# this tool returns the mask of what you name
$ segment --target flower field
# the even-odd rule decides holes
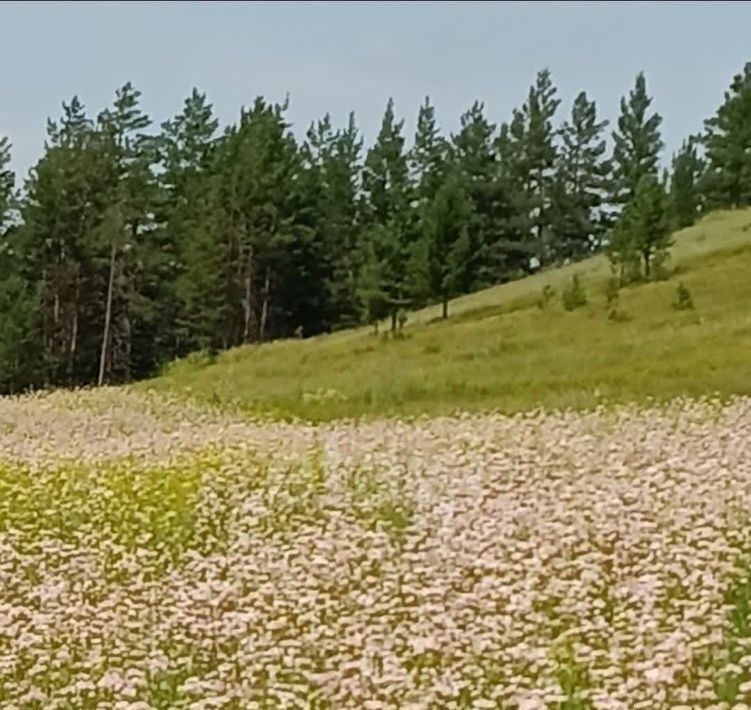
[[[676,401],[668,406],[604,408],[587,413],[531,413],[512,416],[484,415],[311,425],[253,422],[167,398],[124,390],[105,389],[0,400],[0,708],[567,708],[751,708],[751,399]]]

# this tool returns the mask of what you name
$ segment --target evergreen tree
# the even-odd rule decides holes
[[[148,297],[157,307],[154,314],[155,332],[163,334],[157,346],[164,360],[207,345],[196,340],[192,337],[196,330],[191,324],[192,314],[206,307],[196,303],[188,304],[181,300],[178,293],[179,285],[186,282],[183,278],[188,272],[187,282],[194,284],[202,281],[201,262],[193,263],[192,256],[196,256],[194,241],[202,241],[206,236],[201,224],[205,215],[207,194],[211,194],[210,182],[215,166],[214,160],[218,122],[205,95],[194,88],[184,102],[182,111],[172,119],[163,123],[156,145],[162,170],[159,183],[160,189],[156,220],[161,226],[150,238],[148,259],[153,277],[147,286]],[[188,289],[187,298],[190,299],[192,289]]]
[[[149,269],[144,259],[150,239],[155,229],[154,216],[157,186],[152,170],[157,157],[157,141],[142,132],[152,123],[140,108],[141,93],[129,81],[116,91],[113,107],[100,113],[97,120],[98,149],[106,161],[101,187],[107,197],[107,206],[96,233],[100,262],[106,265],[106,285],[104,291],[104,319],[101,336],[101,346],[97,379],[98,384],[113,380],[127,381],[136,372],[147,372],[152,369],[155,354],[151,350],[148,334],[154,326],[153,305],[140,288],[140,282]]]
[[[426,237],[429,218],[429,213],[449,167],[449,145],[440,134],[437,124],[434,108],[427,97],[419,109],[413,147],[408,158],[412,184],[414,188],[411,212],[412,216],[410,228],[414,235],[408,257],[406,292],[413,306],[424,305],[432,296],[428,273],[428,242]]]
[[[663,185],[655,175],[647,174],[642,177],[632,201],[628,203],[620,216],[615,228],[609,251],[612,262],[620,269],[621,283],[638,278],[651,278],[656,267],[660,267],[664,262],[671,245],[668,198]]]
[[[295,186],[300,177],[301,163],[298,149],[284,116],[288,104],[270,104],[258,97],[251,108],[242,110],[239,122],[226,132],[217,155],[219,165],[211,202],[205,211],[206,230],[214,230],[214,238],[200,241],[207,268],[217,268],[222,271],[200,281],[206,284],[222,283],[221,310],[223,314],[222,328],[212,333],[198,333],[195,337],[216,339],[216,347],[227,347],[246,342],[262,341],[286,333],[292,321],[292,331],[299,325],[300,310],[308,307],[306,301],[293,292],[291,286],[307,285],[310,276],[300,270],[299,265],[310,244],[311,230],[301,223],[294,223],[300,192]],[[198,303],[205,297],[211,302],[213,295],[193,292],[197,284],[183,282],[183,297]],[[211,323],[214,317],[201,319]]]
[[[575,99],[572,109],[571,120],[564,123],[561,131],[562,144],[553,187],[552,218],[555,229],[555,238],[552,251],[559,260],[583,258],[600,245],[606,225],[606,217],[602,210],[610,169],[610,163],[605,159],[606,143],[601,134],[609,122],[597,120],[595,101],[589,100],[585,92],[581,92]]]
[[[379,260],[379,269],[370,269],[371,273],[379,273],[384,280],[379,290],[388,296],[393,331],[396,329],[396,318],[398,309],[406,304],[407,272],[413,237],[410,221],[410,209],[411,193],[407,157],[404,150],[403,121],[395,121],[393,100],[389,99],[377,139],[367,154],[363,171],[363,187],[365,194],[364,210],[368,226],[363,238],[372,242],[372,248],[365,246],[364,253]]]
[[[657,175],[659,155],[663,147],[659,128],[662,122],[661,116],[656,112],[649,115],[649,109],[653,99],[647,95],[646,81],[643,73],[638,73],[634,88],[627,97],[621,99],[621,112],[617,124],[617,130],[613,132],[614,146],[612,161],[613,167],[612,202],[616,205],[623,205],[632,199],[641,180],[646,175]]]
[[[415,197],[417,201],[418,213],[422,207],[430,203],[442,185],[448,162],[448,145],[440,134],[437,124],[434,107],[430,103],[430,99],[426,97],[418,112],[417,123],[413,147],[409,155],[409,163],[412,183],[415,187]]]
[[[525,123],[524,146],[523,151],[528,172],[527,187],[532,213],[532,224],[538,248],[537,256],[542,264],[550,255],[552,234],[551,216],[554,167],[557,155],[556,134],[552,121],[560,101],[556,96],[557,92],[548,70],[543,68],[537,75],[535,84],[530,88],[527,101],[522,108],[522,115]]]
[[[444,319],[448,317],[448,300],[459,292],[470,249],[469,232],[469,225],[471,221],[472,203],[465,191],[460,177],[456,172],[447,177],[430,204],[425,221],[425,237],[427,244],[428,272],[431,294],[442,303],[442,315]]]
[[[703,188],[711,207],[739,207],[751,204],[751,62],[745,64],[743,71],[735,76],[715,116],[705,122],[704,142],[706,149],[707,170]]]
[[[674,155],[672,163],[672,172],[669,180],[671,217],[673,223],[676,228],[690,227],[696,220],[698,212],[701,206],[701,199],[699,188],[703,171],[703,164],[698,155],[696,142],[694,138],[684,141],[678,153]]]
[[[43,363],[40,375],[43,382],[51,384],[92,381],[95,371],[98,323],[101,316],[102,293],[98,292],[98,280],[92,238],[107,201],[103,180],[105,158],[99,148],[93,125],[80,101],[75,97],[67,104],[63,104],[63,115],[58,122],[49,121],[44,154],[29,174],[20,211],[22,223],[14,239],[20,275],[38,296],[39,336],[38,347]]]
[[[306,193],[311,215],[309,222],[316,235],[316,242],[320,250],[318,261],[320,268],[319,280],[324,288],[320,292],[320,324],[307,323],[307,333],[355,325],[359,320],[357,287],[359,232],[360,228],[357,201],[359,187],[360,157],[363,144],[356,125],[354,114],[350,114],[347,128],[334,131],[328,115],[309,128],[307,141],[301,148],[304,166],[302,190]]]
[[[460,129],[451,139],[452,167],[460,178],[463,187],[470,199],[472,208],[468,228],[469,249],[464,272],[459,278],[458,290],[466,292],[504,281],[514,268],[514,240],[513,227],[510,223],[511,207],[507,183],[502,174],[494,138],[495,126],[487,120],[482,102],[475,102],[472,107],[461,116]]]
[[[523,113],[515,108],[510,122],[502,124],[496,142],[499,165],[500,180],[498,189],[505,192],[505,217],[502,221],[501,238],[496,241],[496,252],[503,254],[504,268],[504,280],[517,277],[530,272],[533,268],[533,262],[540,259],[541,247],[534,229],[534,200],[530,183],[531,170],[527,154],[527,129]]]
[[[0,393],[13,392],[35,382],[38,349],[34,340],[37,315],[37,306],[31,286],[22,275],[19,266],[19,256],[14,238],[16,231],[9,223],[10,215],[13,204],[15,177],[9,166],[11,157],[9,140],[5,137],[0,138]]]

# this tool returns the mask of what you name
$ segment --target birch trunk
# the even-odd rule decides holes
[[[102,339],[102,344],[100,358],[98,381],[98,387],[103,385],[109,345],[112,307],[116,258],[116,245],[113,237],[111,247],[109,276],[106,302],[105,321]]]

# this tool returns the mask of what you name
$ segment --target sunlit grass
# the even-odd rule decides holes
[[[215,364],[176,363],[162,377],[140,386],[181,393],[228,408],[280,418],[296,417],[316,421],[358,416],[440,414],[491,409],[509,413],[537,407],[584,409],[602,402],[666,400],[679,395],[751,394],[751,375],[747,354],[751,348],[751,211],[712,214],[701,223],[677,235],[671,268],[676,272],[669,280],[627,288],[621,292],[619,308],[629,319],[621,322],[609,320],[604,287],[610,271],[604,256],[458,299],[448,322],[431,322],[431,309],[412,315],[402,338],[377,337],[367,329],[302,341],[285,341],[236,349],[220,355]],[[560,304],[560,291],[574,273],[580,273],[590,301],[586,307],[567,313]],[[696,310],[676,311],[673,307],[679,280],[690,288]],[[551,308],[543,310],[536,307],[545,283],[557,289]]]

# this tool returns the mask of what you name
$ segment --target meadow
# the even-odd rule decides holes
[[[751,512],[751,400],[677,400],[662,408],[619,407],[575,413],[480,414],[412,421],[341,422],[318,426],[251,421],[161,397],[105,389],[2,400],[0,407],[0,576],[0,704],[5,708],[469,708],[744,708],[751,697],[751,631],[749,627]]]
[[[329,421],[344,417],[443,415],[469,411],[499,411],[509,414],[538,407],[587,409],[602,403],[665,401],[677,396],[751,394],[751,278],[751,209],[711,213],[696,225],[675,234],[667,280],[629,287],[619,291],[619,320],[609,319],[605,288],[611,273],[608,259],[603,255],[453,300],[448,321],[440,320],[440,305],[410,314],[401,338],[392,338],[366,328],[301,340],[288,340],[238,348],[220,354],[214,363],[200,353],[170,366],[162,377],[142,383],[141,388],[188,394],[195,399],[252,414],[311,421]],[[579,274],[589,302],[583,307],[568,313],[561,304],[562,291]],[[690,290],[696,308],[679,312],[673,307],[680,282]],[[546,284],[555,294],[545,309],[538,307]]]

